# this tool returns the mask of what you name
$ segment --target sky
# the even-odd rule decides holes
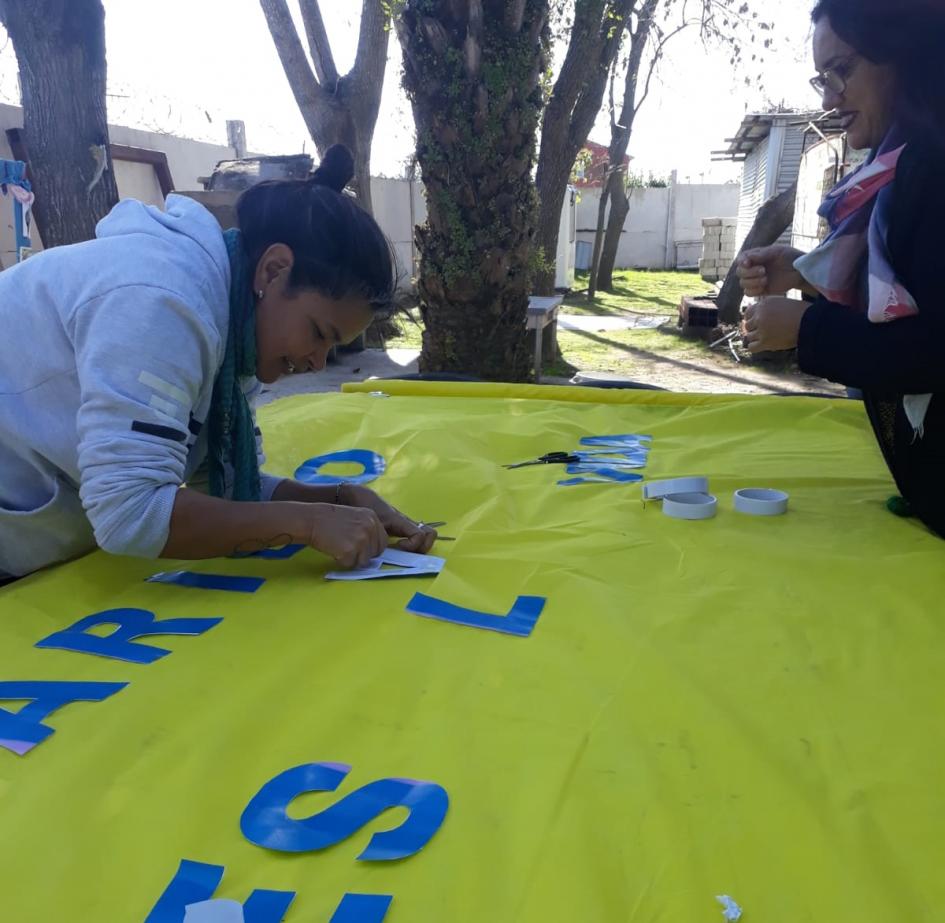
[[[163,0],[159,3],[143,3],[139,0],[105,0],[109,86],[109,122],[226,144],[226,119],[244,120],[249,149],[263,154],[314,152],[267,28],[258,0]],[[763,109],[771,102],[816,109],[818,100],[806,82],[813,72],[810,61],[807,4],[781,0],[750,0],[752,10],[774,25],[775,46],[763,63],[733,71],[727,53],[713,44],[703,45],[693,29],[674,37],[661,63],[650,94],[637,119],[630,151],[635,172],[665,176],[675,169],[681,182],[723,182],[737,179],[741,168],[730,163],[712,163],[711,151],[725,147],[724,138],[732,136],[745,112]],[[381,111],[374,139],[372,170],[377,175],[400,176],[413,147],[412,114],[400,86],[401,55],[396,36],[392,36]],[[322,0],[321,5],[339,70],[345,72],[354,60],[360,5],[352,0]],[[0,28],[0,101],[19,102],[14,51]],[[606,144],[610,136],[606,113],[599,120],[590,138]],[[758,46],[769,33],[748,29],[746,39],[754,31]]]

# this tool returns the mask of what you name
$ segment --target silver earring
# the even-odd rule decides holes
[[[258,300],[262,300],[262,299],[264,295],[264,291],[261,289],[256,292],[256,295]]]

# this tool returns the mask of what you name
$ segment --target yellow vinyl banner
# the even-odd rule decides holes
[[[742,917],[746,923],[939,921],[945,918],[945,720],[945,545],[916,522],[893,517],[884,507],[894,489],[859,403],[805,398],[729,397],[451,383],[367,382],[345,392],[285,399],[260,412],[271,473],[289,475],[313,457],[356,449],[382,456],[384,470],[371,486],[415,520],[447,522],[433,551],[447,560],[440,575],[346,582],[324,580],[334,563],[308,548],[287,556],[177,562],[122,559],[99,552],[0,589],[0,920],[12,923],[167,923],[171,921],[469,923],[693,923]],[[573,452],[585,436],[651,435],[645,479],[705,475],[719,511],[705,522],[672,519],[633,482],[613,479],[561,487],[570,476],[560,463],[504,468],[554,451]],[[787,515],[757,518],[733,510],[733,490],[771,487],[791,495]],[[180,571],[217,578],[216,589],[145,581],[155,573]],[[420,617],[416,593],[442,617]]]

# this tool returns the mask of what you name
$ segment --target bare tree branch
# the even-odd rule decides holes
[[[639,100],[634,107],[634,116],[638,113],[649,94],[651,86],[651,81],[658,63],[661,58],[666,45],[674,36],[678,34],[691,24],[685,22],[666,35],[662,36],[655,49],[653,58],[650,63],[644,86],[644,90]]]
[[[300,9],[315,73],[321,85],[333,93],[337,85],[339,77],[322,17],[318,0],[300,0]]]
[[[315,78],[306,56],[285,0],[260,0],[271,34],[294,96],[310,133],[314,139],[318,130],[313,114],[324,96],[324,90]]]
[[[390,33],[390,9],[380,0],[363,0],[357,53],[353,67],[348,76],[358,87],[373,87],[377,79],[382,80],[387,58]],[[378,104],[381,97],[378,93]]]
[[[630,23],[635,0],[577,0],[573,8],[573,18],[566,31],[569,37],[566,54],[543,115],[541,130],[541,146],[535,182],[541,203],[536,241],[550,264],[557,250],[561,206],[571,171],[601,109],[611,66]],[[551,292],[555,280],[550,265],[536,276],[536,291]]]
[[[617,59],[615,58],[612,65],[609,77],[609,89],[608,108],[611,131],[612,136],[616,129],[616,112],[614,90],[617,68]]]
[[[639,69],[653,23],[654,16],[659,0],[646,0],[638,14],[637,26],[631,36],[631,44],[628,61],[623,100],[618,129],[626,130],[628,143],[630,129],[637,110],[635,103]],[[622,157],[628,145],[624,144],[623,152],[617,159],[618,164],[622,162]]]

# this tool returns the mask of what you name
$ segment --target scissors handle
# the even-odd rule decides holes
[[[514,469],[529,466],[547,464],[569,464],[578,461],[578,456],[564,452],[551,452],[543,455],[536,459],[528,461],[504,466],[509,469]]]

